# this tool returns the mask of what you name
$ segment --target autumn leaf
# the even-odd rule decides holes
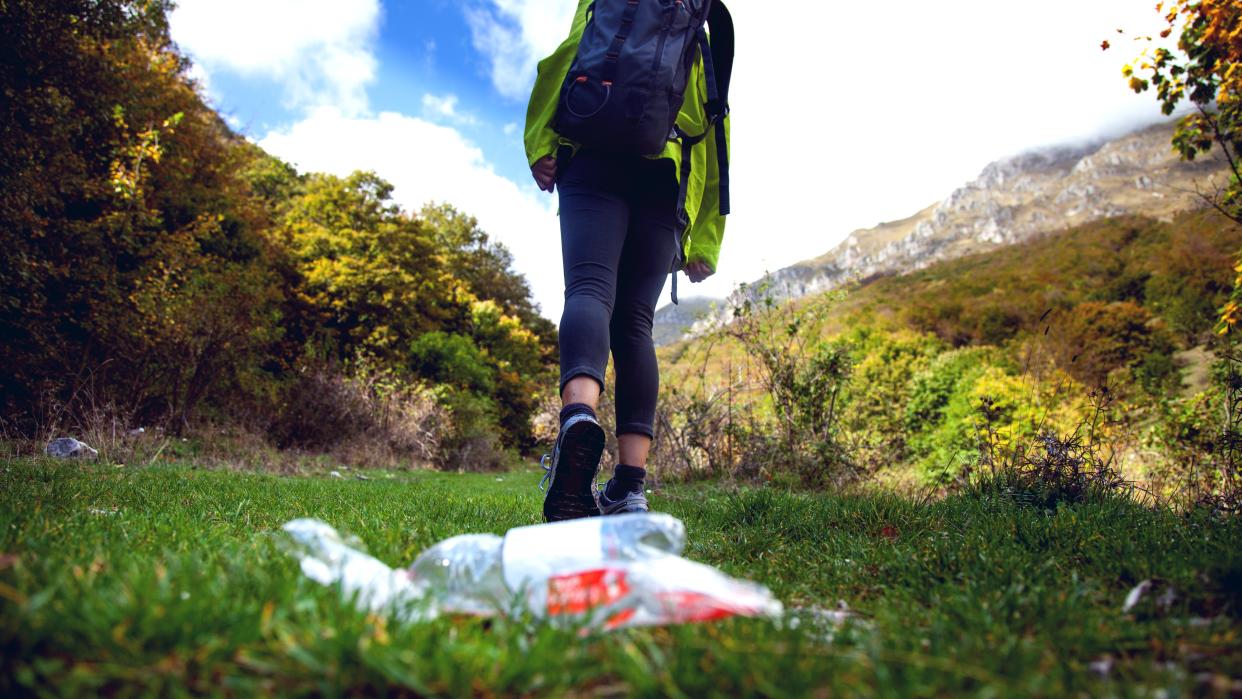
[[[1110,48],[1110,44],[1107,40],[1103,40],[1101,44],[1101,49],[1103,50],[1107,50]]]

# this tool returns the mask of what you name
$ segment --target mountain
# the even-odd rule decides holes
[[[653,338],[657,346],[670,344],[680,339],[702,318],[712,313],[720,300],[707,297],[681,298],[679,304],[668,304],[657,311],[653,323]]]
[[[903,219],[852,232],[841,243],[823,255],[779,270],[769,276],[770,291],[778,297],[791,299],[832,289],[847,283],[920,269],[934,262],[1001,247],[1099,219],[1133,214],[1166,220],[1179,212],[1204,206],[1196,191],[1206,191],[1211,176],[1221,174],[1226,164],[1215,152],[1190,163],[1182,161],[1170,146],[1174,123],[1153,125],[1117,138],[1078,146],[1061,146],[1035,150],[988,164],[976,179],[956,189],[945,199]],[[657,343],[667,344],[708,323],[724,320],[728,303],[716,301],[718,310],[710,311],[711,299],[697,299],[697,312],[670,306],[660,307],[655,316]],[[687,327],[687,315],[699,318]]]

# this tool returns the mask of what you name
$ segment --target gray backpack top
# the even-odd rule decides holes
[[[677,212],[681,223],[674,269],[680,269],[680,239],[688,223],[684,207],[689,176],[691,147],[716,128],[716,146],[720,177],[719,213],[726,216],[730,210],[727,148],[723,120],[728,111],[728,88],[732,65],[734,40],[732,20],[722,0],[595,0],[587,10],[587,20],[576,55],[561,89],[555,124],[556,132],[591,149],[652,155],[662,152],[668,140],[680,140],[683,146]],[[700,54],[703,59],[708,99],[704,106],[710,124],[702,134],[686,134],[675,123],[683,102],[691,67]],[[713,30],[710,43],[705,26]]]

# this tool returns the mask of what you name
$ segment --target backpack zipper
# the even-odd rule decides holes
[[[662,58],[667,38],[671,31],[674,16],[677,8],[683,6],[683,0],[678,0],[673,4],[668,5],[664,12],[666,16],[657,45],[657,48],[651,70],[652,74],[658,71]]]

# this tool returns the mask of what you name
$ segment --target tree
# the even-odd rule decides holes
[[[479,227],[476,219],[459,211],[450,204],[431,204],[424,206],[417,219],[430,229],[454,276],[464,280],[479,299],[495,301],[507,315],[515,316],[539,337],[549,361],[554,361],[557,342],[555,325],[539,314],[537,307],[532,303],[529,286],[524,276],[512,270],[512,254],[503,243],[491,240],[490,236]]]
[[[0,273],[0,410],[22,431],[34,429],[39,404],[64,404],[66,419],[81,413],[87,396],[118,410],[127,419],[185,421],[208,393],[233,384],[278,332],[273,319],[270,255],[274,252],[261,231],[269,224],[235,171],[238,139],[201,99],[186,74],[188,64],[169,40],[163,0],[10,0],[0,7],[0,135]]]
[[[402,213],[391,199],[393,186],[370,172],[356,172],[345,179],[320,173],[308,176],[303,193],[290,204],[282,224],[300,273],[300,293],[315,315],[315,325],[324,329],[338,359],[348,360],[362,350],[390,361],[398,360],[415,338],[427,331],[464,329],[469,324],[469,308],[475,297],[464,282],[451,275],[428,227]]]
[[[1173,136],[1173,146],[1186,161],[1219,147],[1230,169],[1229,181],[1212,192],[1202,193],[1205,201],[1236,223],[1242,224],[1242,5],[1235,0],[1175,0],[1156,4],[1168,26],[1159,35],[1163,40],[1178,31],[1177,53],[1165,47],[1147,47],[1136,62],[1123,67],[1123,74],[1136,94],[1154,87],[1163,113],[1169,116],[1185,100],[1196,110],[1180,120]],[[1238,264],[1238,280],[1231,299],[1221,311],[1218,332],[1223,335],[1231,332],[1242,318],[1242,263]],[[1151,43],[1152,37],[1138,37]]]
[[[1164,47],[1147,48],[1135,63],[1123,67],[1123,74],[1136,94],[1154,87],[1163,113],[1169,116],[1186,99],[1196,110],[1181,119],[1173,137],[1174,148],[1188,161],[1219,146],[1232,174],[1226,185],[1205,196],[1209,203],[1236,222],[1242,223],[1242,117],[1242,6],[1234,0],[1175,0],[1155,6],[1162,13],[1168,27],[1159,34],[1166,39],[1175,31],[1180,31],[1177,46],[1181,56]]]

